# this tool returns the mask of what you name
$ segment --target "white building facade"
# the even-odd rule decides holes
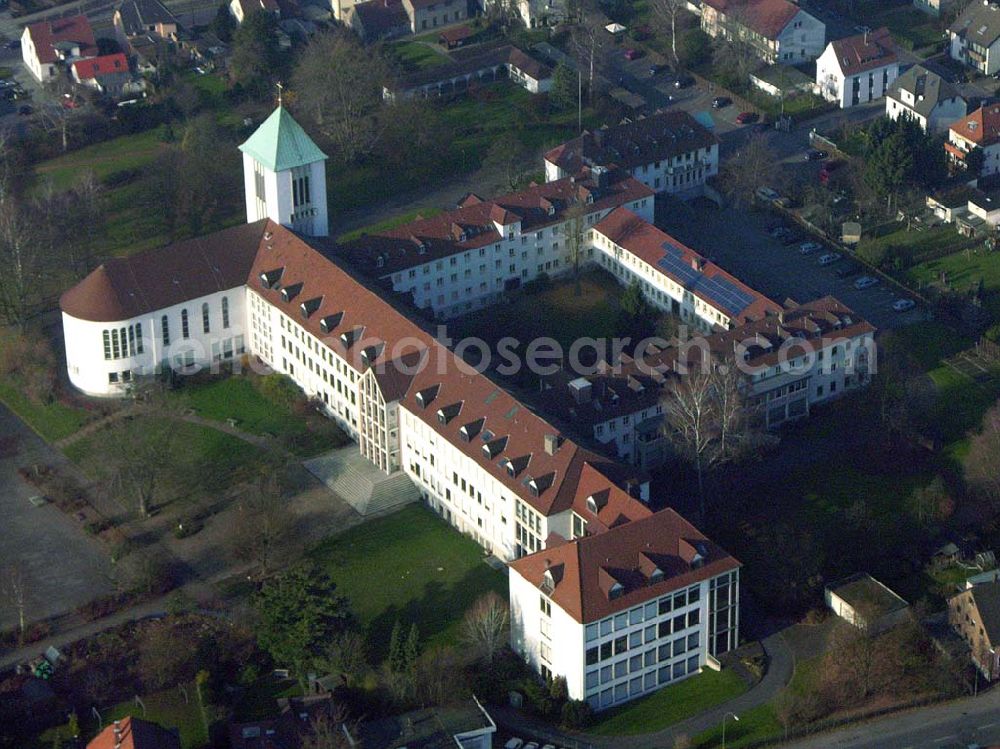
[[[906,115],[918,123],[924,132],[937,133],[946,133],[950,124],[967,114],[967,102],[952,86],[938,75],[919,65],[915,65],[899,77],[886,94],[886,115],[894,120]]]
[[[842,109],[869,103],[883,97],[899,76],[899,64],[888,29],[880,29],[831,42],[816,62],[816,85],[821,95],[828,101],[835,102]]]

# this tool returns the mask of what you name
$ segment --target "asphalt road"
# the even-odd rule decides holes
[[[789,749],[967,749],[971,747],[988,747],[1000,744],[1000,690],[995,689],[986,694],[949,703],[891,715],[880,719],[837,731],[821,734],[809,739],[786,744]]]

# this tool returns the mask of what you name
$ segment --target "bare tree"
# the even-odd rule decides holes
[[[332,714],[320,713],[311,720],[309,726],[310,731],[301,737],[301,749],[356,749],[356,738],[359,734],[359,723],[355,721],[348,721],[348,715],[343,705],[337,705]]]
[[[751,200],[757,189],[764,186],[772,186],[778,173],[778,164],[779,160],[763,134],[758,133],[751,136],[743,147],[729,159],[721,174],[727,196],[735,205],[744,205]]]
[[[677,21],[678,17],[681,12],[686,12],[687,0],[654,0],[653,5],[653,12],[658,21],[664,25],[669,26],[671,41],[671,49],[673,58],[675,63],[679,62],[679,57],[677,49]]]
[[[462,624],[462,637],[465,643],[489,663],[492,663],[497,653],[507,641],[509,621],[509,611],[507,603],[494,591],[480,597],[466,613]]]
[[[579,297],[582,293],[580,270],[586,245],[586,237],[588,230],[586,219],[587,212],[585,204],[578,201],[569,207],[565,215],[565,220],[562,226],[562,231],[573,267],[574,283],[574,295]]]
[[[27,579],[23,568],[18,562],[0,571],[0,592],[9,609],[13,610],[18,620],[18,644],[23,646],[26,627],[27,597]]]
[[[514,132],[506,131],[492,142],[483,160],[481,168],[485,171],[494,171],[503,176],[505,187],[512,191],[518,189],[533,163],[532,154]]]
[[[235,509],[234,525],[229,538],[231,552],[237,560],[251,562],[256,565],[259,573],[264,577],[270,572],[275,556],[281,552],[292,535],[294,522],[283,500],[283,493],[279,479],[273,474],[262,475],[246,494]]]
[[[0,266],[5,270],[0,276],[0,317],[7,324],[17,326],[23,331],[31,312],[32,302],[38,298],[39,286],[46,272],[49,256],[44,243],[38,242],[38,226],[32,220],[26,207],[18,203],[11,194],[7,193],[0,203]]]
[[[703,521],[706,514],[704,488],[704,473],[716,462],[720,455],[718,448],[719,433],[718,418],[714,390],[714,377],[711,371],[700,370],[687,373],[668,390],[664,399],[665,425],[675,446],[681,454],[691,462],[697,475],[701,516]]]
[[[604,45],[603,29],[595,23],[585,14],[572,30],[572,41],[576,63],[578,70],[586,70],[588,83],[588,102],[593,106],[595,91],[595,76],[599,66]]]
[[[971,437],[968,452],[964,460],[964,470],[966,481],[972,491],[989,502],[995,507],[1000,507],[1000,441],[1000,402],[984,414],[981,431]]]
[[[347,630],[335,636],[327,645],[321,657],[317,662],[317,667],[330,673],[338,673],[345,683],[349,685],[363,676],[368,667],[366,654],[367,646],[364,636],[359,632],[352,630]]]
[[[417,687],[419,696],[423,704],[444,705],[462,698],[465,692],[464,685],[457,683],[457,675],[462,674],[465,663],[462,657],[454,648],[444,647],[435,647],[422,655],[417,664]]]

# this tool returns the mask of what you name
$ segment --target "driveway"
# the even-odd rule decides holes
[[[822,249],[806,255],[799,254],[799,243],[787,246],[767,234],[767,225],[778,220],[771,214],[730,205],[720,209],[707,201],[684,204],[672,200],[668,210],[661,211],[661,228],[708,257],[753,288],[779,303],[790,297],[801,304],[829,294],[834,296],[880,329],[898,327],[922,320],[925,313],[918,307],[902,314],[892,311],[892,303],[902,296],[893,288],[888,288],[882,283],[864,290],[855,289],[854,283],[861,274],[845,279],[837,278],[836,272],[848,259],[822,268],[818,263],[818,256],[830,250]],[[803,234],[802,241],[815,239]]]
[[[109,552],[101,542],[86,535],[76,521],[51,505],[35,507],[27,500],[36,492],[17,475],[17,468],[23,465],[60,463],[65,459],[47,445],[4,406],[0,404],[0,435],[16,437],[18,453],[14,456],[0,457],[0,515],[3,519],[0,535],[0,570],[16,564],[24,570],[28,620],[37,620],[69,611],[97,597],[111,592]],[[16,625],[17,615],[0,597],[0,630]]]

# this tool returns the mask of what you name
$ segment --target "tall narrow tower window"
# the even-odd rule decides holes
[[[161,318],[161,323],[162,341],[164,346],[170,346],[170,338],[169,319],[167,315],[163,315]]]
[[[188,313],[187,309],[182,309],[181,313],[182,331],[182,336],[185,340],[189,338],[189,326]]]
[[[203,331],[206,335],[210,332],[210,322],[209,307],[208,303],[202,303],[202,313]]]
[[[221,301],[222,320],[223,328],[227,330],[230,326],[229,309],[228,297],[223,297]]]

